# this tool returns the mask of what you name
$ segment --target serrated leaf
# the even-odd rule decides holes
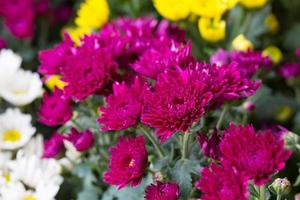
[[[178,160],[175,165],[172,171],[171,176],[172,174],[172,179],[178,183],[180,188],[180,193],[182,198],[186,199],[188,198],[190,193],[192,189],[192,182],[191,173],[197,173],[197,175],[200,171],[200,162],[196,160],[191,160],[185,159],[183,160]]]

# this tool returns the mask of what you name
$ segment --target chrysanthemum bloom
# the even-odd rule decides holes
[[[205,112],[205,108],[213,96],[208,90],[208,85],[204,82],[200,72],[196,70],[187,69],[185,70],[178,69],[176,70],[168,70],[158,76],[157,82],[153,91],[145,96],[146,105],[142,117],[142,122],[152,127],[157,129],[155,133],[160,139],[161,142],[165,141],[178,131],[184,132],[189,129],[193,122],[197,121]]]
[[[148,200],[175,200],[179,199],[180,191],[179,192],[179,187],[177,183],[167,182],[168,183],[163,183],[159,181],[157,181],[156,184],[152,184],[148,186],[147,187],[145,190],[145,199]]]
[[[220,66],[225,65],[230,63],[230,51],[227,51],[221,48],[219,48],[210,58],[210,63],[213,64],[217,64],[215,65]]]
[[[145,145],[143,136],[139,136],[135,138],[127,137],[120,137],[115,147],[110,148],[111,157],[110,158],[109,169],[104,175],[104,181],[109,184],[118,186],[118,190],[122,188],[129,184],[133,187],[137,186],[141,182],[143,174],[148,165],[147,160],[147,151]]]
[[[65,66],[65,62],[69,55],[73,54],[71,52],[74,47],[74,44],[71,39],[69,35],[65,34],[63,42],[62,42],[53,48],[47,50],[43,50],[39,52],[39,59],[41,63],[38,70],[40,74],[41,73],[45,75],[61,74],[60,70],[62,66]]]
[[[62,135],[58,133],[54,133],[49,139],[44,142],[44,145],[43,158],[53,158],[59,154],[64,148],[64,146],[63,139],[64,139]]]
[[[94,138],[93,134],[90,130],[86,130],[82,132],[80,132],[74,128],[72,128],[71,131],[72,132],[65,137],[65,138],[73,144],[77,151],[82,152],[89,150],[93,145],[94,143]]]
[[[199,19],[198,26],[199,30],[201,35],[203,39],[208,41],[211,42],[217,42],[224,39],[225,37],[226,22],[225,21],[218,18],[214,18],[214,19],[202,17]]]
[[[191,12],[191,1],[189,0],[185,1],[177,0],[176,1],[172,0],[154,0],[153,2],[156,9],[162,16],[170,20],[172,20],[174,21],[186,18]]]
[[[99,108],[101,115],[97,122],[103,125],[102,130],[123,130],[135,125],[140,121],[140,118],[144,104],[144,94],[149,90],[149,86],[143,79],[136,77],[133,84],[128,86],[124,82],[120,84],[116,82],[113,86],[113,94],[112,94],[106,98],[106,105]]]
[[[280,67],[278,73],[279,71],[279,75],[286,79],[292,79],[297,78],[300,74],[300,63],[287,63],[289,64],[285,64]]]
[[[226,101],[236,100],[248,97],[253,95],[260,86],[261,82],[259,81],[252,80],[244,75],[241,72],[237,63],[233,63],[226,65],[219,66],[203,63],[198,63],[196,68],[203,73],[203,77],[207,80],[205,80],[206,84],[210,86],[210,91],[212,92],[213,96],[212,102],[210,106],[215,107],[220,105]]]
[[[81,46],[77,47],[73,52],[72,56],[69,56],[64,65],[61,69],[62,79],[67,84],[64,88],[64,92],[67,97],[71,97],[77,100],[82,100],[101,89],[112,80],[112,74],[114,74],[117,69],[117,65],[112,56],[109,52],[99,46],[98,47],[97,38],[92,35],[83,38]]]
[[[30,38],[33,36],[34,28],[34,18],[35,13],[34,12],[33,1],[31,0],[13,0],[11,1],[0,1],[0,16],[4,16],[6,26],[8,27],[13,36],[14,36],[21,39]]]
[[[70,99],[66,98],[63,97],[63,92],[60,90],[56,88],[52,94],[44,93],[43,99],[38,113],[39,118],[39,122],[45,124],[49,126],[53,126],[62,125],[67,122],[71,118],[73,113]]]
[[[247,200],[249,195],[248,192],[248,178],[229,167],[218,166],[218,165],[213,163],[209,168],[207,167],[203,168],[201,172],[201,176],[200,180],[196,183],[196,187],[203,193],[200,200],[221,200],[219,199],[226,200]]]
[[[264,133],[260,131],[256,134],[254,128],[250,125],[242,126],[238,126],[231,124],[229,128],[224,132],[224,138],[220,145],[221,157],[221,161],[224,166],[231,166],[243,173],[247,176],[253,180],[256,185],[262,185],[266,183],[270,180],[272,175],[277,172],[284,168],[286,160],[291,156],[291,152],[284,149],[284,141],[275,138],[269,130]]]
[[[239,51],[235,51],[231,53],[231,62],[237,62],[242,73],[249,77],[251,77],[256,73],[258,69],[262,68],[268,70],[272,67],[272,62],[270,58],[271,57],[265,56],[267,57],[263,56],[262,52],[256,51],[245,51],[247,52]]]
[[[197,138],[200,145],[202,154],[204,154],[204,155],[214,159],[218,159],[220,154],[219,145],[221,141],[221,136],[218,135],[217,130],[214,130],[210,138],[205,134],[201,134],[201,133],[197,135]]]
[[[258,8],[263,6],[269,1],[267,0],[241,0],[241,4],[246,7],[249,8]]]
[[[183,69],[187,67],[192,62],[196,59],[192,56],[191,49],[191,44],[183,45],[175,42],[171,42],[173,43],[169,46],[163,46],[159,48],[152,48],[147,51],[140,57],[138,61],[131,65],[134,70],[144,76],[148,77],[152,79],[156,79],[158,75],[168,69],[174,69],[180,67]]]

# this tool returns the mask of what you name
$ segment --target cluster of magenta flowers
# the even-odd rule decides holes
[[[208,112],[217,108],[229,102],[241,100],[253,95],[261,85],[261,81],[252,79],[261,67],[267,70],[271,67],[272,63],[269,57],[264,57],[261,52],[250,51],[246,52],[228,52],[221,50],[211,57],[211,63],[199,62],[192,54],[192,47],[190,42],[184,39],[184,32],[166,21],[159,22],[150,17],[138,18],[140,19],[119,18],[104,26],[101,31],[83,37],[79,45],[75,44],[66,33],[63,41],[52,49],[41,51],[39,57],[41,64],[39,72],[46,76],[51,75],[60,75],[66,84],[62,90],[56,89],[50,93],[45,93],[39,113],[39,121],[49,126],[58,126],[67,123],[73,116],[73,104],[84,101],[91,95],[104,96],[105,104],[99,106],[99,116],[98,121],[102,130],[107,132],[125,130],[145,126],[153,128],[160,142],[168,140],[177,133],[184,134]],[[241,126],[231,124],[229,128],[222,132],[215,130],[210,138],[206,135],[200,134],[198,138],[203,154],[218,162],[202,169],[201,178],[195,185],[203,192],[201,199],[206,200],[229,199],[248,199],[248,183],[251,179],[257,185],[264,184],[269,181],[272,175],[283,168],[291,152],[284,150],[284,143],[282,139],[278,139],[269,131],[256,133],[251,125]],[[135,186],[139,185],[149,165],[144,136],[128,137],[121,136],[115,146],[110,148],[110,156],[108,169],[104,174],[104,181],[111,185],[115,185],[120,189],[128,185]],[[66,140],[72,143],[78,151],[86,151],[94,144],[93,134],[88,130],[81,132],[73,128],[68,134],[63,135],[56,133],[45,143],[45,158],[55,157],[62,151]],[[158,181],[146,188],[145,199],[150,200],[164,199],[174,200],[179,198],[180,190],[177,183],[170,181]]]
[[[14,37],[21,39],[28,39],[33,37],[35,32],[37,20],[41,17],[48,20],[51,25],[58,22],[66,22],[69,18],[71,14],[70,12],[70,8],[65,7],[55,8],[51,8],[49,0],[0,0],[0,17],[4,17],[4,22],[6,26]]]

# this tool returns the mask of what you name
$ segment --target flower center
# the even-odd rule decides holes
[[[32,195],[28,195],[24,197],[23,200],[38,200]]]
[[[5,178],[6,183],[9,183],[11,179],[10,173],[8,172],[4,172],[3,174],[4,180]]]
[[[3,140],[9,142],[16,142],[20,140],[21,138],[21,134],[18,130],[12,129],[14,130],[8,130],[4,132],[3,136]]]
[[[23,95],[27,93],[27,90],[26,90],[18,89],[20,90],[15,90],[14,93],[16,95]]]

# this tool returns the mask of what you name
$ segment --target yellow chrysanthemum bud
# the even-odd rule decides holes
[[[227,2],[227,0],[194,0],[192,6],[192,11],[196,14],[202,17],[213,18],[217,18],[221,16],[226,11],[228,7]]]
[[[265,20],[265,24],[271,33],[276,34],[278,32],[279,28],[279,23],[275,15],[271,13],[271,14],[268,15]]]
[[[92,29],[83,27],[68,27],[63,30],[69,34],[71,38],[77,46],[79,46],[81,42],[81,38],[85,35],[90,35],[88,34],[92,33]]]
[[[284,106],[280,107],[277,111],[276,115],[276,119],[280,122],[285,122],[291,118],[293,114],[293,109],[292,111],[291,107],[287,106]]]
[[[240,0],[241,4],[246,7],[249,8],[257,8],[262,7],[266,4],[268,0]]]
[[[281,62],[283,57],[282,53],[279,48],[278,48],[274,46],[271,46],[267,47],[265,50],[264,48],[263,55],[264,56],[269,56],[271,59],[275,64],[279,64]]]
[[[191,11],[191,0],[153,0],[154,5],[157,11],[164,17],[170,20],[176,21],[181,19],[185,19],[190,13]]]
[[[75,20],[75,24],[80,27],[85,27],[91,29],[96,29],[100,28],[108,21],[110,12],[109,7],[107,0],[85,0],[85,2],[81,4],[80,8],[77,12],[77,16]]]
[[[216,42],[224,39],[225,35],[226,23],[225,21],[217,18],[213,19],[203,17],[199,19],[198,26],[200,33],[203,39],[204,39],[211,42]]]
[[[63,89],[66,85],[66,83],[61,80],[61,76],[59,75],[52,75],[50,76],[46,79],[45,84],[49,89],[53,91],[55,87],[60,88],[58,89]]]
[[[243,51],[245,51],[253,49],[253,45],[250,40],[249,40],[242,34],[238,35],[232,42],[232,46],[234,50]]]

